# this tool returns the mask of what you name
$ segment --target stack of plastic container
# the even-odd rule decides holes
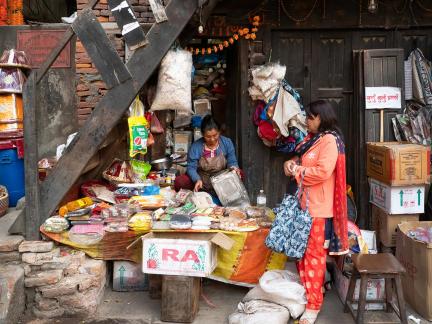
[[[24,83],[26,79],[25,72],[29,71],[30,67],[23,51],[5,50],[0,59],[0,171],[0,184],[7,188],[9,195],[9,205],[13,207],[20,198],[24,196],[24,158],[23,125],[23,109],[22,92]]]

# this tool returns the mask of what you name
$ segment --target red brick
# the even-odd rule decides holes
[[[93,14],[97,17],[100,16],[100,10],[93,10]]]
[[[98,17],[98,21],[101,22],[108,22],[109,21],[108,17]]]
[[[99,1],[97,5],[93,8],[99,10],[106,10],[108,9],[108,5],[107,4],[103,4]]]
[[[83,84],[78,84],[76,89],[78,90],[76,91],[88,91],[89,89],[89,87],[87,85]]]
[[[77,91],[77,95],[80,97],[88,96],[92,94],[90,91]]]
[[[91,114],[93,109],[91,108],[81,108],[79,109],[78,110],[78,115],[87,115]]]
[[[78,103],[79,110],[81,110],[81,108],[91,108],[95,107],[95,103],[89,102],[84,102],[82,101]]]
[[[98,74],[98,70],[95,68],[80,68],[76,70],[77,73],[92,74]]]
[[[110,15],[110,11],[108,10],[100,10],[100,15],[102,16],[109,17]]]

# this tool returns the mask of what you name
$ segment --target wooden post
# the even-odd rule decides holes
[[[27,240],[38,240],[40,236],[39,232],[40,220],[40,196],[38,172],[38,135],[37,128],[38,122],[37,105],[36,98],[37,94],[36,87],[36,73],[32,73],[26,83],[23,93],[24,115],[24,149],[25,181],[25,195],[26,199],[25,218],[25,235]]]
[[[384,111],[382,108],[380,111],[380,142],[384,142]]]

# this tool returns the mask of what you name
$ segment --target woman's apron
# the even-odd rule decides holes
[[[227,161],[224,154],[220,154],[213,157],[207,157],[202,156],[199,161],[198,165],[198,169],[197,171],[200,176],[203,183],[203,190],[211,194],[215,194],[213,187],[210,180],[211,177],[217,174],[221,171],[226,169],[227,165]]]

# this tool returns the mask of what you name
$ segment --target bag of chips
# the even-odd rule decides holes
[[[138,96],[132,104],[130,108],[130,116],[128,119],[129,130],[130,140],[130,148],[129,153],[130,157],[134,157],[138,154],[146,154],[147,152],[148,141],[150,136],[149,128],[149,124],[147,120],[144,116],[144,107]]]

